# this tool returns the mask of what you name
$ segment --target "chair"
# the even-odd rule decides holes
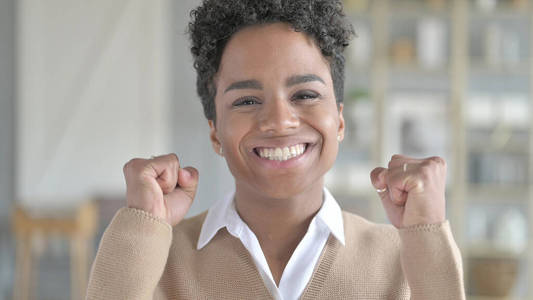
[[[84,299],[89,270],[89,263],[93,256],[93,247],[92,243],[98,226],[98,209],[94,201],[86,201],[73,208],[61,211],[53,210],[48,211],[41,209],[36,210],[20,205],[15,205],[12,221],[12,227],[16,241],[16,250],[15,281],[13,293],[13,299],[18,300],[34,299],[33,287],[37,281],[35,266],[39,267],[39,253],[34,253],[35,243],[35,237],[42,237],[46,243],[50,237],[60,235],[68,239],[70,246],[70,267],[71,299]]]

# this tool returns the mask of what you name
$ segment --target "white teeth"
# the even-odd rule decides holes
[[[295,146],[291,146],[290,149],[290,153],[292,156],[296,156],[297,152],[296,148]]]
[[[281,161],[282,159],[282,157],[283,153],[281,148],[276,148],[274,154],[274,156],[276,159]]]
[[[271,160],[284,161],[293,158],[302,154],[305,150],[305,144],[299,144],[288,147],[278,148],[280,147],[274,148],[259,148],[257,152],[261,158],[265,158]]]
[[[284,147],[283,150],[283,160],[287,160],[290,156],[291,155],[288,147]]]

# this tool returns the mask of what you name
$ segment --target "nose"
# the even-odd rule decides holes
[[[291,102],[280,97],[277,97],[265,103],[259,117],[259,122],[260,130],[264,132],[283,133],[289,130],[297,128],[300,125],[297,110],[293,106]]]

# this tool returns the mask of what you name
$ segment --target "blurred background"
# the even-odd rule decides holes
[[[199,214],[232,189],[233,181],[224,161],[212,151],[208,136],[208,127],[195,91],[195,78],[186,31],[190,11],[201,1],[140,0],[92,1],[70,0],[0,0],[0,299],[81,299],[100,236],[117,209],[125,205],[122,166],[131,158],[176,152],[182,164],[195,166],[201,173],[198,194],[188,216]],[[533,121],[529,114],[533,103],[533,0],[345,0],[345,7],[358,35],[347,50],[345,100],[346,137],[334,168],[327,174],[326,183],[343,208],[378,222],[388,222],[379,200],[369,181],[369,173],[375,166],[385,166],[394,152],[416,157],[441,156],[448,162],[447,195],[447,214],[463,256],[468,299],[533,299],[533,245],[530,241],[533,230],[533,187],[532,183]]]

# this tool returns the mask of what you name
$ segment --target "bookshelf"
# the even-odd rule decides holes
[[[442,156],[448,161],[447,196],[447,215],[462,253],[468,299],[533,299],[532,275],[533,257],[533,173],[533,137],[531,139],[533,100],[533,3],[529,0],[379,0],[375,1],[345,0],[345,7],[358,35],[347,51],[345,113],[347,132],[338,160],[326,182],[342,206],[377,222],[387,222],[384,210],[370,183],[369,174],[374,167],[386,165],[392,154],[401,153],[417,157]],[[507,281],[506,285],[490,288],[491,280]]]

